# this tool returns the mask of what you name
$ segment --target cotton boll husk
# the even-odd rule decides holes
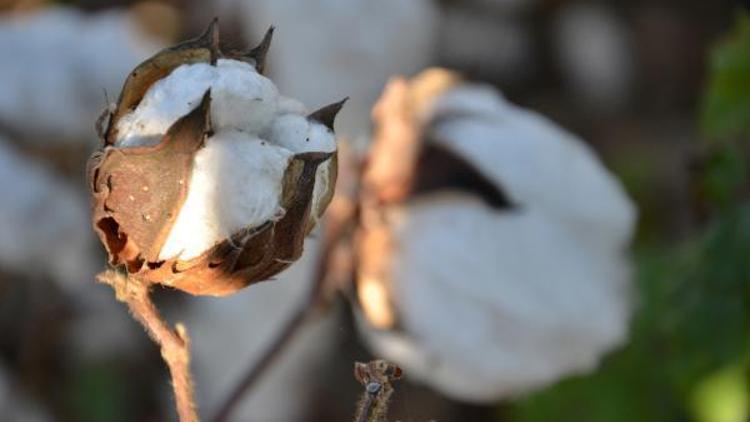
[[[210,88],[212,95],[211,117],[213,126],[217,131],[226,128],[234,129],[257,135],[266,128],[276,113],[276,99],[279,92],[270,80],[258,74],[250,64],[234,60],[219,59],[216,66],[205,63],[183,65],[174,70],[170,75],[156,82],[148,91],[135,111],[124,116],[117,124],[119,145],[123,147],[156,144],[171,125],[179,118],[189,113],[200,101],[205,92]]]
[[[392,241],[383,285],[388,298],[380,304],[398,319],[396,328],[376,330],[366,303],[359,319],[364,335],[376,352],[402,366],[408,375],[456,399],[484,403],[525,393],[547,386],[563,377],[594,370],[602,355],[624,342],[632,307],[630,292],[631,267],[627,251],[635,223],[635,208],[618,182],[599,161],[595,154],[579,139],[538,114],[512,105],[491,87],[463,84],[443,92],[429,108],[415,116],[424,127],[425,142],[435,142],[462,158],[493,183],[508,197],[511,207],[494,209],[474,193],[446,190],[425,194],[381,209]]]
[[[0,18],[0,49],[7,59],[0,62],[0,78],[13,83],[5,83],[0,90],[0,122],[13,132],[22,135],[24,141],[45,140],[52,138],[56,140],[80,143],[95,139],[92,124],[101,109],[106,105],[103,91],[114,92],[120,87],[122,77],[140,60],[161,46],[161,41],[145,37],[130,14],[120,11],[109,11],[89,15],[67,8],[56,7],[43,9],[27,15],[13,15]]]
[[[271,283],[262,283],[245,292],[222,299],[202,298],[192,303],[184,320],[191,333],[193,358],[191,362],[196,379],[196,395],[203,414],[214,414],[221,400],[225,399],[247,366],[256,361],[310,292],[311,276],[318,254],[318,242],[311,238],[306,245],[305,252],[301,259]],[[320,318],[310,320],[290,345],[235,410],[233,420],[299,421],[307,419],[318,374],[317,369],[334,350],[338,333],[336,313],[329,313]]]
[[[0,221],[4,221],[0,235],[0,265],[7,270],[34,277],[48,277],[59,283],[60,287],[69,291],[92,281],[98,265],[92,245],[93,239],[90,235],[89,214],[83,194],[49,169],[25,157],[11,147],[5,139],[0,138],[0,178],[3,182],[0,186],[0,195],[3,199],[0,209]]]
[[[563,77],[571,92],[571,97],[578,100],[591,111],[597,112],[617,110],[627,102],[633,83],[634,52],[631,43],[632,36],[627,26],[615,15],[602,6],[587,4],[572,4],[563,8],[554,25],[554,40]]]
[[[273,54],[268,57],[270,74],[280,89],[307,104],[325,104],[331,97],[352,97],[337,120],[337,133],[350,139],[367,133],[370,127],[369,113],[387,79],[394,74],[412,74],[432,62],[439,16],[438,7],[430,0],[385,0],[374,2],[366,0],[297,0],[280,2],[275,0],[233,0],[223,7],[224,13],[234,12],[239,7],[246,39],[259,39],[269,25],[276,25],[278,29],[273,42]]]

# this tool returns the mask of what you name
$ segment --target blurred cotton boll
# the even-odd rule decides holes
[[[616,15],[604,7],[584,4],[573,4],[563,8],[557,18],[554,28],[554,41],[561,70],[566,83],[572,94],[592,111],[613,111],[624,105],[628,101],[633,84],[634,72],[634,53],[631,43],[632,34],[624,22]]]
[[[237,7],[241,8],[242,23],[247,39],[258,39],[270,24],[278,27],[274,40],[274,53],[269,59],[269,72],[281,90],[307,104],[326,104],[332,96],[352,98],[337,120],[337,133],[346,137],[353,137],[366,134],[370,129],[369,112],[388,78],[393,74],[412,74],[432,62],[439,12],[434,2],[427,0],[297,0],[287,1],[265,0],[228,0],[225,5],[225,14]]]
[[[594,370],[602,356],[625,340],[631,311],[630,288],[631,267],[627,252],[635,221],[635,208],[618,182],[583,142],[542,116],[509,103],[491,87],[458,82],[449,72],[432,70],[411,81],[396,80],[389,86],[375,111],[376,135],[365,181],[359,247],[358,295],[362,310],[360,321],[365,336],[376,352],[404,367],[405,373],[454,398],[475,402],[489,402],[542,388],[565,376]],[[405,195],[373,198],[382,187],[375,169],[387,174],[380,162],[393,162],[393,155],[386,154],[382,144],[393,144],[393,151],[411,160],[413,173],[404,180],[411,188]],[[405,153],[410,131],[420,143],[412,157]],[[400,133],[400,139],[386,139]]]
[[[160,46],[160,41],[144,35],[132,15],[122,11],[111,11],[88,15],[73,9],[59,7],[43,9],[29,14],[10,15],[0,19],[0,48],[6,57],[0,64],[0,78],[6,82],[0,89],[0,125],[25,139],[50,139],[80,143],[94,139],[93,122],[101,109],[106,105],[104,92],[117,93],[123,78],[133,66]]]
[[[94,253],[93,238],[90,234],[89,212],[83,192],[79,191],[41,164],[31,161],[10,147],[5,139],[0,138],[0,178],[3,182],[0,186],[0,196],[3,200],[0,210],[0,219],[3,223],[0,233],[0,266],[8,271],[33,277],[47,277],[58,282],[63,289],[77,288],[93,281],[94,274],[99,264]]]

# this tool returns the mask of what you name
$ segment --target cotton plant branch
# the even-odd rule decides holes
[[[198,422],[198,417],[194,397],[194,384],[190,369],[190,341],[185,327],[179,323],[175,325],[174,329],[165,321],[152,301],[150,295],[150,284],[113,270],[108,270],[98,275],[98,281],[111,286],[115,291],[117,299],[127,305],[134,318],[143,325],[148,334],[160,348],[162,357],[168,367],[172,381],[178,415],[181,422]]]

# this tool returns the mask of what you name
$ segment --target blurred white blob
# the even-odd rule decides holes
[[[328,104],[331,99],[349,96],[350,100],[336,119],[337,134],[349,138],[366,134],[370,129],[369,113],[387,79],[394,74],[412,74],[429,64],[432,60],[438,17],[438,6],[430,0],[294,0],[287,1],[269,0],[224,0],[224,8],[226,15],[239,6],[247,40],[260,40],[268,26],[276,24],[277,30],[268,56],[270,73],[280,90],[312,107]]]
[[[0,50],[5,55],[0,65],[0,80],[6,81],[0,88],[0,123],[3,128],[28,140],[43,139],[81,143],[94,139],[93,123],[105,105],[104,90],[110,92],[110,101],[115,101],[123,79],[138,62],[159,48],[157,41],[145,37],[131,14],[119,11],[111,11],[89,15],[67,8],[48,8],[29,14],[16,14],[0,18]]]
[[[11,376],[5,368],[0,366],[0,415],[2,415],[2,420],[8,422],[42,422],[53,421],[53,419],[41,405],[26,394],[21,387],[16,384]]]
[[[498,186],[516,206],[512,209],[492,209],[476,196],[453,191],[431,194],[389,208],[386,213],[394,239],[389,278],[384,284],[399,325],[392,330],[376,330],[369,324],[382,325],[368,316],[360,319],[366,336],[378,353],[404,367],[405,373],[452,397],[473,402],[490,402],[541,388],[565,376],[593,370],[603,354],[625,341],[630,313],[630,267],[627,250],[635,222],[635,209],[620,185],[583,142],[540,115],[512,105],[491,87],[463,84],[449,90],[436,100],[427,115],[436,118],[425,129],[443,146],[465,159]],[[367,300],[367,293],[360,291],[360,298]]]
[[[294,312],[306,298],[310,288],[318,251],[318,242],[314,239],[308,239],[301,259],[271,282],[261,283],[234,295],[218,299],[205,297],[195,298],[190,307],[185,321],[190,330],[197,395],[202,415],[213,415],[249,365],[255,363]],[[318,372],[325,358],[331,354],[336,343],[336,314],[328,313],[323,319],[313,320],[307,324],[249,394],[234,411],[232,421],[294,421],[307,420]]]
[[[613,13],[604,7],[590,4],[573,3],[563,8],[556,20],[554,28],[554,43],[563,76],[573,97],[593,111],[613,111],[627,102],[633,83],[634,52],[631,43],[631,34],[629,28]]]
[[[533,47],[530,33],[520,19],[479,9],[475,10],[461,7],[448,7],[444,14],[444,20],[441,30],[441,59],[449,65],[471,71],[473,75],[493,80],[515,81],[528,75],[533,62]]]
[[[93,249],[88,207],[84,194],[67,183],[62,176],[57,175],[41,165],[21,155],[10,146],[5,139],[0,138],[0,191],[2,202],[0,209],[0,266],[9,271],[33,277],[48,277],[59,283],[63,289],[76,288],[93,281],[95,272],[99,264]]]

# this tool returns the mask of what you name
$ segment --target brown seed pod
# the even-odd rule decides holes
[[[126,79],[118,101],[103,132],[103,147],[92,155],[87,169],[93,200],[93,226],[108,252],[110,264],[145,282],[163,284],[197,295],[227,295],[255,282],[266,280],[284,269],[300,257],[305,237],[312,229],[330,201],[336,176],[336,146],[317,150],[312,146],[296,150],[291,146],[297,141],[284,138],[300,131],[280,129],[280,146],[261,138],[262,127],[251,136],[236,128],[226,128],[234,138],[245,136],[230,147],[241,149],[250,143],[260,148],[273,148],[282,159],[277,160],[279,178],[276,195],[267,200],[277,201],[278,212],[261,222],[254,221],[237,228],[198,254],[165,256],[164,248],[190,193],[199,154],[213,143],[222,142],[217,132],[225,129],[212,125],[212,116],[216,116],[210,87],[191,111],[174,121],[157,142],[125,147],[119,144],[118,122],[137,109],[150,89],[180,66],[201,63],[215,66],[220,58],[247,62],[247,57],[224,54],[219,50],[218,26],[215,19],[203,36],[162,51],[138,66]],[[333,141],[332,129],[333,119],[344,102],[339,102],[323,108],[307,117],[292,115],[293,124],[307,126],[307,142],[318,138]],[[272,29],[260,45],[251,51],[250,58],[258,72],[254,77],[266,79],[259,75],[271,40]],[[276,118],[287,118],[291,112],[282,109]],[[224,203],[204,205],[221,209]],[[216,185],[229,181],[217,179],[211,182]],[[242,183],[251,185],[256,181],[243,179]],[[254,164],[252,155],[246,159],[250,165]]]

